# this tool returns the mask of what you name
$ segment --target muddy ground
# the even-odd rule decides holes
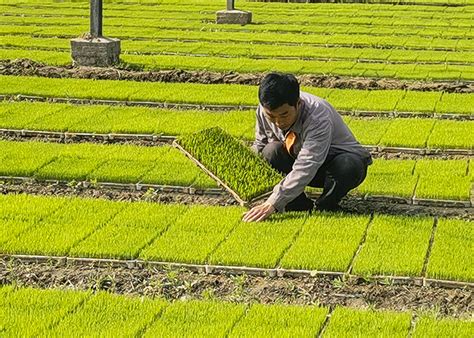
[[[48,196],[67,197],[71,196],[87,198],[99,198],[108,200],[133,202],[138,201],[144,201],[160,203],[175,203],[188,205],[195,204],[214,205],[218,206],[239,205],[231,195],[224,192],[221,194],[201,194],[199,193],[193,194],[177,192],[169,192],[146,190],[141,191],[125,190],[119,190],[107,187],[95,187],[93,186],[85,187],[78,183],[70,182],[69,184],[38,182],[25,182],[21,183],[13,182],[0,182],[0,194],[5,194],[26,193],[30,194]]]
[[[144,201],[160,203],[198,204],[222,206],[238,205],[237,201],[228,193],[223,191],[221,195],[211,194],[193,194],[178,192],[148,191],[119,190],[108,187],[95,187],[92,185],[85,187],[79,183],[50,183],[38,181],[24,182],[4,181],[0,183],[0,194],[8,194],[27,193],[36,195],[66,197],[70,196],[90,198],[100,198],[109,200],[134,202],[135,201]],[[347,196],[341,202],[341,211],[347,213],[369,215],[373,213],[412,216],[419,215],[428,216],[451,217],[474,221],[474,208],[460,207],[427,206],[406,204],[388,201],[377,201],[365,200],[352,196]]]
[[[75,135],[72,133],[67,136],[57,134],[55,135],[43,133],[40,130],[37,135],[31,134],[22,135],[21,132],[16,133],[11,130],[0,131],[0,140],[14,141],[21,142],[28,141],[43,142],[47,143],[52,142],[65,144],[82,143],[109,144],[132,145],[152,147],[156,146],[171,145],[174,139],[174,136],[166,136],[167,140],[158,138],[155,140],[150,139],[153,135],[144,136],[131,134],[126,137],[121,136],[109,137],[105,134],[100,135],[96,134],[89,134]],[[474,158],[474,153],[470,153],[467,149],[465,154],[445,152],[444,150],[440,149],[436,152],[421,153],[424,149],[407,148],[407,150],[402,149],[398,150],[386,148],[375,149],[371,146],[368,146],[373,158],[394,159],[406,160],[409,159],[415,160],[422,159],[442,159],[440,160],[467,159]],[[249,146],[253,143],[250,141],[243,141]],[[419,150],[419,153],[414,152]]]
[[[130,66],[124,65],[113,68],[107,68],[60,66],[50,66],[27,59],[0,60],[0,75],[9,75],[38,76],[44,77],[63,78],[104,79],[157,82],[181,82],[211,84],[231,84],[258,85],[264,74],[250,74],[229,72],[223,73],[208,71],[165,70],[159,71],[143,71],[130,69]],[[346,89],[401,89],[421,91],[440,91],[460,93],[474,93],[474,83],[458,81],[423,81],[388,79],[383,78],[375,79],[360,77],[351,77],[316,75],[309,74],[297,76],[301,85],[306,86]]]
[[[314,304],[328,306],[340,305],[358,308],[370,308],[400,311],[409,310],[429,312],[444,316],[467,318],[471,316],[474,306],[472,291],[464,289],[448,289],[433,287],[386,285],[361,279],[348,281],[311,277],[261,277],[245,275],[240,276],[219,274],[215,275],[192,272],[182,269],[172,269],[152,267],[140,268],[110,267],[99,267],[92,265],[82,265],[56,266],[50,263],[24,263],[18,260],[0,259],[0,285],[15,284],[19,286],[29,286],[43,288],[56,288],[86,290],[104,290],[127,295],[161,297],[168,300],[187,299],[217,299],[234,302],[256,302],[268,304],[278,303],[295,304]]]

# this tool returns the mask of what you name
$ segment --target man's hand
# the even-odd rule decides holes
[[[253,222],[251,221],[258,222],[264,220],[270,216],[271,214],[275,212],[275,209],[272,204],[266,202],[262,204],[254,207],[250,210],[244,214],[243,219],[244,222]]]

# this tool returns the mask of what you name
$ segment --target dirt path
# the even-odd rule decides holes
[[[72,288],[80,290],[107,290],[121,294],[162,297],[169,300],[186,299],[217,299],[235,302],[257,302],[269,304],[279,302],[290,304],[316,304],[326,306],[344,305],[359,308],[370,308],[401,311],[407,310],[428,311],[444,316],[469,318],[474,310],[472,291],[460,289],[448,289],[432,287],[386,285],[376,283],[370,283],[360,279],[351,281],[333,280],[326,278],[302,277],[261,277],[245,275],[238,276],[228,275],[211,275],[181,270],[152,267],[145,268],[101,267],[90,265],[57,266],[47,263],[23,263],[17,260],[1,259],[0,264],[0,284],[12,284],[44,288]]]
[[[212,84],[230,84],[257,85],[264,74],[224,73],[205,71],[167,70],[159,71],[140,71],[124,68],[104,68],[82,67],[81,68],[49,66],[28,59],[0,60],[0,75],[16,75],[61,78],[106,79],[135,81],[164,82],[182,82]],[[459,81],[423,81],[388,79],[375,79],[360,77],[350,77],[315,75],[307,75],[297,76],[302,86],[308,86],[345,89],[401,89],[421,91],[441,91],[455,93],[474,93],[474,83]]]

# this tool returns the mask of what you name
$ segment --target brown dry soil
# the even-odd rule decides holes
[[[142,71],[130,69],[131,66],[124,65],[113,68],[80,67],[64,66],[50,66],[28,59],[0,60],[0,75],[9,75],[38,76],[44,77],[61,78],[104,79],[157,82],[181,82],[211,84],[231,84],[258,85],[264,74],[250,74],[229,72],[225,73],[206,71],[166,70],[158,71]],[[359,77],[350,77],[315,75],[309,74],[298,76],[301,85],[306,86],[346,89],[401,89],[423,91],[440,91],[462,93],[474,93],[474,83],[458,81],[442,81],[438,82],[389,79],[374,79]]]
[[[90,198],[101,198],[109,200],[134,202],[135,201],[144,201],[162,203],[197,204],[222,206],[239,205],[231,195],[224,191],[221,195],[205,194],[192,194],[176,192],[146,191],[119,190],[107,187],[84,187],[81,185],[42,182],[38,181],[30,182],[0,182],[0,194],[12,194],[25,193],[37,195],[65,197],[72,196]],[[359,214],[370,214],[375,213],[395,215],[416,216],[414,215],[448,217],[457,218],[474,221],[474,213],[473,208],[428,206],[406,204],[387,201],[374,201],[364,200],[350,196],[344,198],[341,202],[341,211],[346,213]]]
[[[25,263],[15,259],[0,259],[0,285],[14,284],[20,286],[85,290],[106,290],[116,293],[140,296],[161,297],[168,300],[197,299],[218,299],[227,301],[248,303],[257,302],[267,304],[279,303],[294,304],[314,304],[328,306],[342,305],[358,308],[370,308],[400,311],[409,310],[429,312],[444,316],[468,318],[474,309],[472,291],[465,289],[447,289],[435,287],[388,285],[358,279],[346,281],[312,277],[261,277],[245,275],[236,276],[220,274],[214,275],[192,272],[182,269],[172,269],[152,267],[140,268],[110,267],[97,267],[92,264],[84,265],[55,266],[51,263]]]

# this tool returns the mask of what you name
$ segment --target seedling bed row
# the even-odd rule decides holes
[[[99,141],[104,141],[108,142],[115,141],[119,142],[138,141],[150,142],[150,145],[158,145],[155,143],[162,143],[171,144],[176,138],[176,136],[160,134],[138,134],[116,133],[109,133],[105,134],[101,133],[73,132],[61,132],[23,129],[16,129],[0,128],[0,137],[4,136],[22,138],[39,138],[76,141],[86,141],[90,142]],[[427,155],[452,156],[470,156],[474,155],[474,149],[452,149],[430,148],[418,148],[392,147],[368,145],[362,145],[371,152],[384,153],[398,153],[418,155],[422,156]]]
[[[200,104],[175,103],[144,101],[131,101],[115,100],[93,99],[62,98],[56,97],[44,97],[19,94],[17,95],[0,95],[0,100],[25,101],[31,101],[57,103],[86,104],[93,105],[93,104],[112,105],[137,106],[153,107],[158,108],[189,110],[197,110],[219,111],[223,112],[233,110],[254,110],[258,106],[246,105],[222,105]],[[387,112],[367,111],[351,110],[353,111],[343,110],[338,110],[339,114],[348,116],[373,117],[408,118],[419,117],[441,119],[456,120],[463,121],[465,120],[469,121],[474,120],[474,114],[452,114],[405,112]]]
[[[53,256],[29,255],[18,255],[0,254],[0,257],[7,260],[12,259],[27,263],[46,263],[60,266],[73,265],[92,265],[98,267],[114,267],[137,268],[156,267],[172,269],[184,269],[193,272],[208,274],[247,275],[266,277],[324,277],[333,279],[342,278],[353,280],[364,279],[371,281],[376,281],[382,284],[410,285],[419,286],[432,286],[455,289],[462,288],[474,290],[474,283],[466,282],[443,280],[421,277],[413,277],[384,275],[362,276],[340,272],[309,270],[301,270],[277,268],[261,268],[219,265],[209,265],[153,261],[135,260],[106,259],[90,258],[80,258]]]

